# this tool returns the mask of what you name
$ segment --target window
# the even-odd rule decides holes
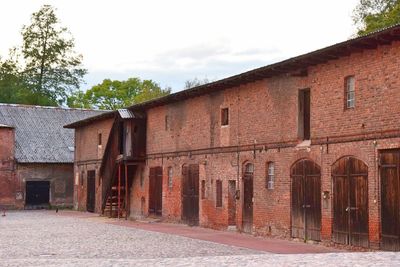
[[[268,162],[267,165],[267,183],[266,185],[267,189],[274,189],[275,172],[274,167],[274,163],[272,162]]]
[[[349,76],[345,78],[345,97],[346,101],[345,106],[346,109],[354,108],[355,106],[355,81],[354,76]]]
[[[171,189],[173,186],[173,171],[172,167],[168,167],[168,187]]]
[[[311,108],[310,89],[301,89],[303,90],[299,90],[298,97],[298,136],[300,140],[310,140],[311,128],[310,130],[311,124],[310,118],[311,112]]]
[[[84,184],[84,171],[81,172],[80,181],[80,185],[83,186]]]
[[[166,131],[170,130],[170,119],[168,115],[165,115],[165,129]]]
[[[227,108],[222,108],[221,111],[221,126],[224,126],[229,125],[229,109]]]
[[[205,180],[202,180],[201,183],[201,199],[205,199],[206,198],[205,195]]]
[[[222,207],[222,182],[221,180],[217,180],[216,183],[216,207]]]
[[[98,145],[101,146],[102,144],[102,133],[98,133]]]
[[[245,166],[245,173],[252,174],[253,174],[254,170],[254,165],[251,163],[247,163]]]

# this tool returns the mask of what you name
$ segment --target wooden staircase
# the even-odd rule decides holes
[[[127,200],[128,195],[126,191],[128,187],[126,185],[125,173],[126,169],[123,164],[116,164],[115,168],[119,170],[114,172],[112,182],[107,192],[106,197],[104,201],[105,205],[103,209],[103,215],[107,215],[111,218],[124,218],[126,219],[128,215]]]

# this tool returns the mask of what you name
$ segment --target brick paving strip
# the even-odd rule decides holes
[[[174,224],[170,223],[133,221],[121,219],[120,220],[104,217],[100,217],[96,214],[81,212],[66,211],[59,214],[69,216],[94,219],[97,218],[101,221],[110,224],[128,227],[132,227],[138,229],[181,236],[199,240],[208,241],[231,246],[241,247],[254,250],[279,254],[294,254],[317,253],[324,253],[343,252],[343,251],[330,247],[326,247],[322,245],[310,244],[292,241],[269,238],[262,238],[236,232],[221,231],[198,227],[192,227],[181,224]]]

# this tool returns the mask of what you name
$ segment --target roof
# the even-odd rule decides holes
[[[118,112],[121,118],[124,119],[128,119],[135,118],[135,116],[133,112],[129,110],[125,109],[118,109]]]
[[[252,70],[236,75],[210,83],[202,85],[185,90],[148,101],[130,106],[129,109],[134,110],[140,110],[175,102],[221,90],[267,78],[284,74],[290,73],[301,76],[306,75],[308,67],[327,62],[327,61],[337,59],[341,57],[350,55],[351,53],[360,52],[367,49],[375,49],[378,45],[389,44],[394,41],[400,40],[400,24],[395,25],[360,37],[355,38],[339,43],[305,54],[276,63]]]
[[[85,118],[80,120],[76,120],[69,123],[63,126],[64,128],[68,128],[72,129],[81,127],[89,124],[92,122],[105,119],[112,118],[117,114],[117,111],[101,111],[102,113],[94,115],[95,116]]]
[[[74,130],[63,128],[63,125],[100,114],[105,112],[90,110],[53,107],[47,107],[7,104],[0,104],[0,123],[15,129],[15,157],[18,162],[23,163],[73,163],[74,159]]]
[[[367,49],[374,49],[379,45],[389,44],[394,41],[400,40],[400,24],[395,25],[360,37],[355,38],[339,43],[308,53],[279,62],[252,70],[220,80],[181,91],[134,105],[127,108],[132,111],[143,111],[150,108],[163,105],[214,92],[234,87],[240,85],[261,80],[267,78],[289,73],[299,76],[303,76],[307,74],[307,68],[319,64],[325,63],[330,60],[334,60],[351,54],[356,52],[360,52]],[[70,128],[74,128],[86,125],[93,121],[99,120],[114,116],[119,111],[115,111],[100,115],[64,126]]]

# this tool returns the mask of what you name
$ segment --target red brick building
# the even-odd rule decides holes
[[[277,63],[130,107],[126,110],[110,113],[113,123],[99,171],[101,188],[95,196],[101,199],[96,209],[112,215],[137,217],[152,215],[173,221],[180,221],[218,229],[235,228],[248,233],[331,242],[367,247],[400,250],[400,118],[399,114],[400,84],[400,26],[395,26],[363,37],[357,38]],[[83,128],[97,132],[102,117],[70,124],[78,133]],[[77,152],[82,141],[77,134],[76,142]]]
[[[73,202],[73,178],[74,134],[72,130],[62,128],[66,123],[91,117],[102,112],[86,110],[6,104],[0,104],[0,208],[12,209],[17,208],[40,208],[52,206],[69,207]]]

